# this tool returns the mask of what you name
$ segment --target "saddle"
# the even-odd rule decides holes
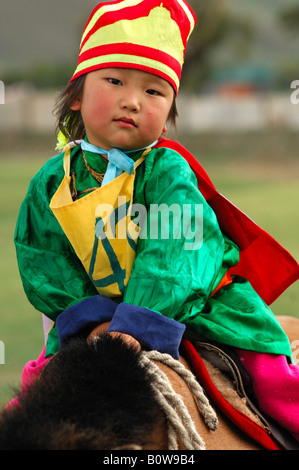
[[[193,331],[186,329],[181,345],[181,353],[189,363],[194,374],[198,379],[212,403],[239,429],[265,449],[270,450],[299,450],[299,444],[288,431],[271,418],[260,411],[256,402],[250,377],[231,348],[211,342],[205,338],[200,338]]]

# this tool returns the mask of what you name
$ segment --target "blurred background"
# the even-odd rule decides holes
[[[185,145],[203,165],[219,190],[299,259],[298,237],[299,233],[298,207],[299,185],[299,93],[291,86],[299,85],[299,9],[297,0],[189,0],[198,18],[198,24],[189,42],[178,104],[180,118],[176,130],[171,128],[171,136]],[[11,387],[18,386],[23,366],[26,361],[37,357],[43,345],[41,313],[35,311],[26,299],[19,276],[13,242],[14,229],[20,205],[26,193],[29,181],[47,159],[56,153],[55,119],[52,113],[58,93],[63,89],[75,69],[83,27],[97,1],[91,0],[68,0],[60,1],[28,0],[21,2],[14,0],[1,0],[0,29],[0,245],[0,309],[0,408],[12,395]],[[272,306],[274,313],[299,317],[298,302],[298,283],[285,292]]]

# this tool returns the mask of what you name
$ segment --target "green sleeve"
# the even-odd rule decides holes
[[[195,176],[187,163],[176,151],[160,149],[158,154],[154,151],[147,156],[140,183],[136,184],[135,203],[145,204],[147,212],[146,222],[138,243],[137,255],[124,296],[125,302],[149,308],[176,320],[186,323],[185,304],[192,302],[196,303],[196,314],[202,310],[208,298],[220,281],[232,262],[238,263],[238,251],[235,246],[228,250],[214,213],[199,191]],[[169,239],[164,237],[168,226],[166,209],[171,207],[180,210],[179,216],[169,214]],[[162,224],[158,222],[156,205],[166,208],[164,214],[162,210]],[[200,236],[195,244],[192,236],[195,227]],[[158,225],[158,232],[152,234]],[[146,228],[147,236],[143,235]]]
[[[97,293],[76,255],[49,207],[50,201],[63,177],[62,158],[56,157],[48,162],[31,181],[27,194],[21,206],[15,232],[15,244],[19,269],[25,292],[32,305],[51,319],[55,321],[59,313],[65,310],[70,304]]]

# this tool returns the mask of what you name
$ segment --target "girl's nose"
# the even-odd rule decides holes
[[[120,104],[122,109],[126,109],[130,111],[131,112],[138,112],[140,109],[140,103],[138,98],[136,94],[128,92],[125,92]]]

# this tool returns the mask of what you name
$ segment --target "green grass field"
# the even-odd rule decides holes
[[[220,191],[273,236],[292,253],[295,258],[299,259],[298,179],[299,173],[299,133],[275,131],[255,134],[239,134],[235,135],[209,134],[194,137],[182,136],[180,140],[199,158]],[[1,282],[0,303],[1,308],[0,339],[5,345],[5,364],[0,364],[0,407],[6,403],[11,396],[11,387],[19,384],[24,363],[37,357],[43,345],[43,338],[41,314],[35,311],[28,302],[23,291],[17,267],[13,242],[13,235],[19,207],[25,195],[30,179],[52,153],[51,139],[42,140],[33,137],[23,140],[18,144],[17,140],[2,139],[0,162],[0,186],[1,190],[0,207],[0,278]],[[274,314],[288,314],[299,318],[298,302],[299,301],[298,283],[286,291],[272,306]]]

